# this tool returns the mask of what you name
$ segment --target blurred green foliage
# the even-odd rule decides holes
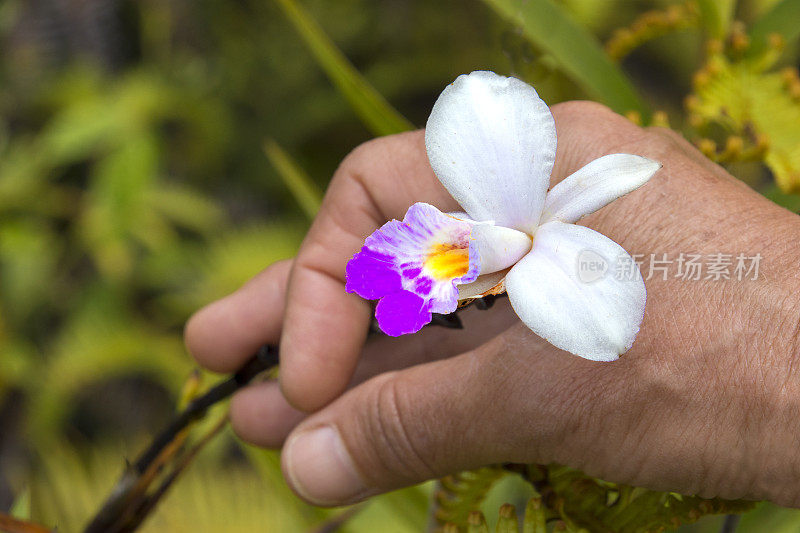
[[[799,2],[788,0],[697,1],[698,19],[649,21],[618,36],[613,30],[633,24],[644,11],[678,4],[667,0],[441,0],[337,0],[238,0],[72,0],[64,2],[8,0],[0,5],[0,258],[0,509],[76,532],[112,485],[126,456],[131,458],[171,413],[180,387],[193,366],[182,345],[181,327],[193,310],[232,291],[268,264],[294,254],[337,161],[372,134],[387,134],[423,124],[439,91],[459,74],[480,68],[513,73],[533,83],[550,104],[577,97],[593,97],[645,121],[652,110],[696,139],[721,141],[750,127],[746,116],[727,113],[733,105],[747,109],[749,94],[735,91],[743,77],[751,87],[761,83],[797,115],[800,110],[787,78],[764,69],[797,64],[797,27],[780,14],[797,13]],[[335,518],[340,511],[316,510],[293,497],[281,478],[276,454],[246,446],[227,433],[207,450],[144,527],[152,531],[303,531]],[[429,525],[430,484],[373,499],[345,522],[342,531],[420,531]],[[737,174],[781,204],[797,209],[800,201],[794,190],[797,128],[783,122],[773,141],[783,152],[756,151],[757,160],[779,157],[779,191],[764,166],[734,166]],[[716,52],[715,69],[704,86],[691,76],[705,61],[703,37],[726,38],[735,18],[752,24],[753,54],[733,67]],[[763,505],[745,517],[740,531],[800,531],[799,513]],[[492,526],[500,503],[508,501],[523,509],[530,493],[511,475],[492,488],[483,505]],[[759,60],[773,31],[783,32],[788,47],[767,65]],[[601,47],[614,34],[627,57],[619,68]],[[738,165],[737,156],[704,143],[709,155]],[[682,101],[695,87],[701,99],[685,115]],[[691,531],[715,531],[717,518],[694,525]]]

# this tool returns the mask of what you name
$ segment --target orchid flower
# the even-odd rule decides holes
[[[446,214],[425,203],[412,204],[402,221],[389,221],[371,235],[346,266],[346,290],[378,302],[375,313],[380,329],[392,336],[416,332],[432,319],[431,313],[451,313],[462,302],[506,291],[513,309],[526,326],[556,347],[591,360],[612,361],[631,347],[644,315],[646,289],[638,268],[627,278],[596,272],[587,278],[578,268],[588,254],[592,266],[602,269],[621,261],[636,265],[620,245],[592,229],[575,224],[578,220],[643,185],[662,165],[646,158],[627,154],[607,155],[594,160],[547,191],[556,153],[556,130],[551,112],[532,87],[517,79],[483,71],[460,76],[441,93],[428,119],[425,138],[429,161],[439,180],[465,212]]]

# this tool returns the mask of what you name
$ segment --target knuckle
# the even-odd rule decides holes
[[[571,173],[591,160],[606,154],[630,151],[632,147],[639,152],[648,134],[645,130],[602,104],[585,101],[572,101],[555,105],[551,108],[555,119],[559,138],[559,146],[565,167],[561,170]]]
[[[330,224],[339,231],[347,234],[351,233],[350,222],[353,218],[354,210],[359,210],[365,219],[377,221],[384,218],[379,204],[375,199],[369,182],[370,176],[374,175],[375,165],[384,160],[387,155],[387,138],[377,138],[365,142],[353,149],[342,161],[334,174],[329,190],[329,194],[338,189],[351,191],[346,201],[331,201],[331,197],[327,195],[317,220],[324,220],[324,224]]]
[[[582,139],[591,143],[589,147],[599,154],[603,153],[622,152],[640,153],[644,151],[651,156],[660,156],[673,155],[684,150],[686,142],[679,134],[667,128],[653,127],[641,128],[602,104],[590,101],[570,101],[554,105],[551,109],[557,120],[568,123],[577,129],[585,128],[592,133],[590,139]]]
[[[684,155],[687,142],[679,133],[669,129],[660,127],[650,127],[640,129],[640,135],[631,146],[638,146],[640,150],[645,150],[648,156],[655,159],[659,159],[663,161],[672,159]]]
[[[336,170],[318,218],[324,222],[321,226],[332,221],[341,227],[350,228],[353,220],[370,221],[371,225],[377,225],[397,216],[396,199],[388,191],[395,189],[398,185],[402,188],[412,169],[415,175],[423,160],[427,166],[422,129],[369,140],[358,146],[347,155]],[[409,204],[404,204],[402,209],[403,213]],[[362,223],[361,230],[367,230]]]
[[[383,151],[386,139],[382,138],[375,138],[362,143],[348,153],[340,164],[336,174],[358,173],[359,169],[363,167],[366,162],[373,158],[375,154]]]
[[[379,167],[383,169],[397,165],[406,160],[425,157],[424,144],[424,130],[415,130],[372,139],[361,144],[351,151],[343,160],[338,168],[335,176],[351,177],[369,173]]]
[[[654,141],[664,143],[671,145],[679,145],[687,142],[683,136],[679,132],[669,128],[658,126],[649,126],[644,129]]]
[[[367,435],[372,444],[372,456],[370,460],[375,463],[373,468],[367,468],[365,473],[374,472],[382,478],[387,475],[395,479],[408,480],[426,479],[434,476],[433,470],[425,459],[423,453],[429,448],[424,431],[420,431],[419,418],[404,397],[398,384],[389,373],[374,389],[371,408],[367,410],[364,424]]]
[[[607,138],[612,145],[614,150],[621,152],[632,153],[639,155],[644,155],[653,158],[658,158],[655,156],[663,156],[674,151],[677,147],[676,142],[671,138],[648,128],[643,128],[629,123],[624,135],[616,135],[611,130],[607,134]]]
[[[424,134],[422,130],[407,132],[375,138],[364,142],[356,147],[343,159],[336,172],[335,177],[356,177],[366,173],[377,164],[384,165],[387,160],[392,160],[405,156],[414,149]]]

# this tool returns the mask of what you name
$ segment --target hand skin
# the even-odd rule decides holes
[[[381,138],[362,145],[346,158],[333,178],[321,210],[295,260],[273,264],[237,292],[200,310],[186,326],[186,344],[199,363],[216,372],[232,372],[261,344],[281,342],[281,381],[257,384],[237,393],[231,404],[233,429],[245,440],[267,447],[283,447],[283,471],[292,488],[308,502],[324,505],[348,504],[372,495],[485,464],[504,462],[565,464],[610,481],[707,497],[766,499],[786,506],[800,506],[800,376],[796,373],[800,311],[800,217],[769,202],[704,157],[676,133],[661,129],[642,129],[596,103],[572,102],[553,106],[559,142],[553,183],[601,155],[619,152],[641,155],[663,162],[663,167],[646,185],[580,221],[619,242],[630,254],[713,254],[718,252],[762,256],[758,280],[689,281],[657,274],[646,282],[648,298],[643,325],[631,350],[614,363],[590,362],[556,349],[521,325],[504,301],[489,311],[467,310],[463,332],[431,327],[414,336],[365,340],[370,311],[368,303],[344,291],[344,266],[369,233],[391,218],[401,218],[410,204],[422,200],[448,211],[458,207],[434,177],[426,158],[422,131]]]

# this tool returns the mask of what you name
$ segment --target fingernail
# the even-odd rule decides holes
[[[305,499],[317,505],[338,505],[358,500],[368,495],[369,491],[356,471],[354,464],[337,430],[329,426],[323,426],[318,428],[305,431],[291,438],[284,449],[284,458],[287,477],[294,490]]]

